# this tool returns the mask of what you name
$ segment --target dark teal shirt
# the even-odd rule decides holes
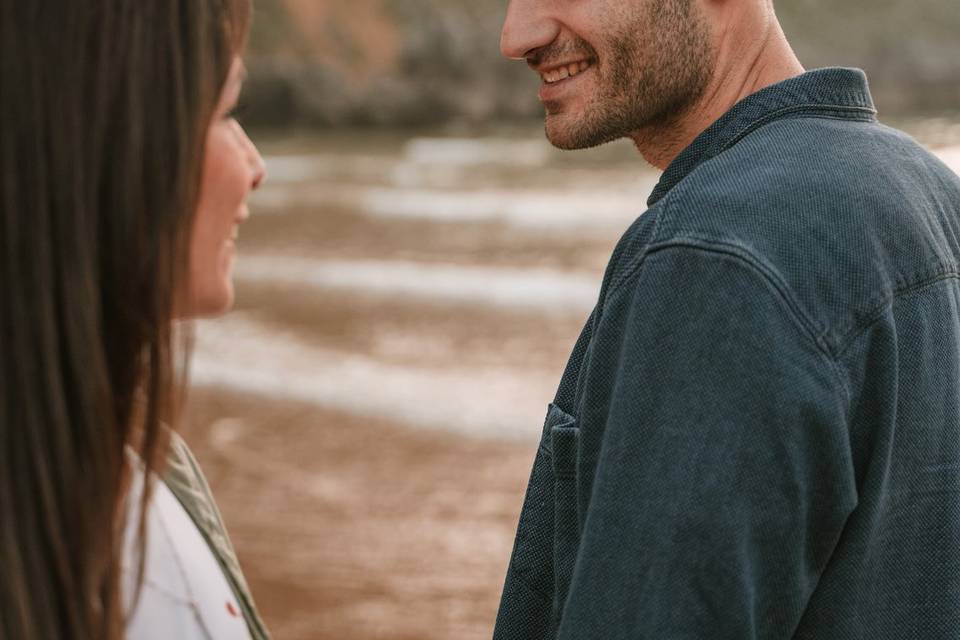
[[[495,631],[496,640],[651,639],[957,640],[960,630],[960,178],[909,137],[878,123],[862,72],[827,68],[785,81],[744,99],[699,137],[667,169],[642,215],[619,242],[606,273],[599,301],[574,350],[545,424],[522,512]]]

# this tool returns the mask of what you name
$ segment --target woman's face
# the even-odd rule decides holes
[[[234,298],[232,267],[235,254],[238,225],[249,216],[246,200],[251,190],[256,189],[265,177],[265,166],[256,148],[232,114],[238,99],[246,71],[239,56],[233,63],[207,132],[198,205],[193,225],[189,256],[189,270],[185,295],[178,317],[191,317],[215,315],[226,311],[232,306]]]

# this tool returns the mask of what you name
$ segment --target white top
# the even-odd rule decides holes
[[[126,632],[128,640],[242,640],[249,640],[250,636],[244,617],[226,577],[206,541],[186,511],[165,483],[153,476],[153,492],[147,513],[145,559],[143,581],[138,602],[132,602],[135,593],[137,572],[136,537],[144,477],[142,466],[137,462],[132,465],[134,475],[129,496],[124,546],[122,585],[125,609],[128,613]]]

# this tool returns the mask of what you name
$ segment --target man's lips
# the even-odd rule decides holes
[[[593,65],[593,61],[589,59],[579,59],[558,64],[542,65],[537,65],[534,69],[540,76],[542,81],[546,84],[553,84],[574,77],[587,70]]]
[[[570,75],[568,66],[566,75],[562,73],[563,67],[553,70],[548,74],[541,74],[542,80],[538,93],[539,100],[544,104],[554,102],[571,96],[571,92],[582,82],[581,76],[589,75],[594,66],[593,62],[588,62],[584,68],[581,63],[577,63],[577,73]]]

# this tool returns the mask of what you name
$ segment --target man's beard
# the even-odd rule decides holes
[[[546,134],[551,144],[562,149],[583,149],[635,134],[640,131],[667,127],[688,111],[703,94],[712,74],[713,54],[708,24],[690,0],[650,0],[645,9],[620,32],[611,37],[605,52],[605,60],[598,60],[594,70],[598,93],[589,100],[581,114],[564,113],[562,104],[544,103],[547,110]],[[587,42],[579,41],[571,48],[583,51],[594,51]]]

